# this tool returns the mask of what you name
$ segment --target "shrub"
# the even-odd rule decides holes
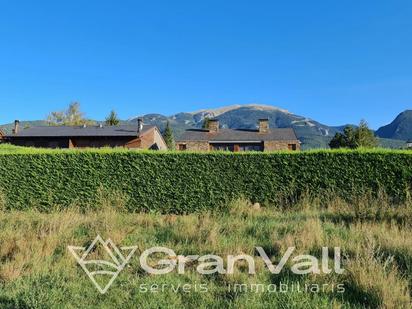
[[[0,185],[6,194],[9,208],[24,209],[34,203],[43,206],[59,205],[66,207],[72,204],[81,205],[93,204],[101,187],[128,197],[126,207],[130,210],[181,213],[215,209],[241,196],[249,200],[267,205],[296,200],[308,192],[314,196],[320,196],[325,192],[332,192],[337,197],[347,200],[356,198],[370,192],[375,193],[383,191],[390,197],[391,202],[403,201],[409,196],[412,179],[412,155],[405,151],[364,150],[356,151],[342,150],[334,151],[261,153],[238,153],[142,152],[122,150],[98,150],[74,151],[26,149],[0,155]]]

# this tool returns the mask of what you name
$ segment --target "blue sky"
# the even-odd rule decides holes
[[[11,122],[15,119],[43,119],[50,111],[63,109],[72,101],[79,101],[89,118],[102,119],[113,108],[124,118],[151,112],[166,114],[234,104],[260,103],[274,105],[330,125],[356,123],[364,117],[374,129],[391,121],[399,112],[412,107],[412,1],[378,1],[374,0],[352,1],[104,1],[0,1],[0,123]]]

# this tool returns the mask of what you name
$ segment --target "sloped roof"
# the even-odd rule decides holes
[[[22,129],[16,134],[7,135],[9,137],[65,137],[104,136],[114,137],[115,136],[130,136],[130,137],[138,135],[138,125],[120,125],[118,126],[85,126],[87,127],[79,126],[39,126]],[[144,125],[143,130],[139,133],[143,134],[148,131],[155,127],[154,126],[148,125]]]
[[[194,129],[186,130],[178,140],[179,142],[186,141],[208,141],[212,142],[229,141],[227,142],[234,141],[244,142],[255,141],[267,141],[276,140],[280,141],[285,140],[297,140],[297,138],[293,128],[271,128],[268,133],[260,133],[256,130],[228,129],[221,129],[217,132],[209,132],[208,130]]]

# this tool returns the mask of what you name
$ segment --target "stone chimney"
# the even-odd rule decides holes
[[[261,118],[263,119],[259,119],[259,133],[268,133],[269,131],[269,119],[267,118]]]
[[[219,120],[215,119],[209,119],[208,124],[208,128],[209,132],[213,133],[217,133],[219,130]]]
[[[15,120],[14,123],[13,135],[14,134],[18,134],[19,132],[19,126],[20,122],[19,120]]]
[[[143,128],[143,118],[138,118],[138,133],[142,132]]]

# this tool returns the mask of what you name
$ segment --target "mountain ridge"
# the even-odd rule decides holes
[[[399,139],[404,140],[408,140],[412,139],[412,110],[405,110],[399,114],[392,122],[379,128],[376,132],[376,135],[383,138]]]

